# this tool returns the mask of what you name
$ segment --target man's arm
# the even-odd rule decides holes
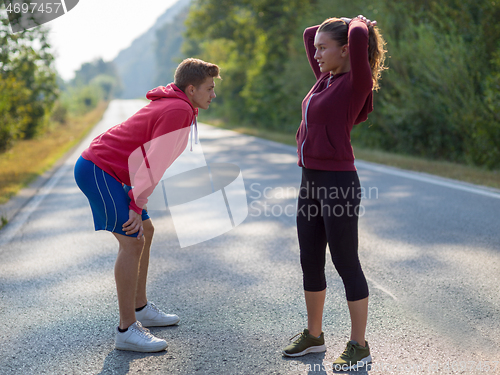
[[[131,199],[130,208],[137,213],[141,212],[143,207],[147,204],[148,199],[163,176],[166,170],[179,156],[186,148],[189,136],[190,127],[193,116],[192,112],[184,110],[175,110],[170,111],[159,119],[158,131],[154,132],[152,140],[143,145],[134,151],[129,158],[129,168],[133,189],[128,192]]]

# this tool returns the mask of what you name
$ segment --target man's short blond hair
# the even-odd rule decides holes
[[[220,70],[218,66],[214,64],[206,62],[202,60],[193,58],[187,58],[180,63],[175,72],[174,79],[174,84],[183,91],[190,85],[197,87],[201,85],[208,77],[220,78],[219,74]]]

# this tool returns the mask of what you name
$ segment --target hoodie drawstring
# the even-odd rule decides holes
[[[197,124],[197,120],[196,115],[192,124],[191,123],[190,140],[191,144],[190,151],[193,151],[193,142],[192,144],[193,138],[193,126],[194,124],[195,140],[195,144],[198,144],[198,133]]]

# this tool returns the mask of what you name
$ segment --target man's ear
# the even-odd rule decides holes
[[[195,88],[194,85],[188,85],[185,92],[188,95],[192,95],[190,96],[194,95]]]

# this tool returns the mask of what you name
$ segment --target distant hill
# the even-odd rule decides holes
[[[180,48],[182,43],[183,24],[186,17],[191,0],[180,0],[162,14],[157,20],[155,24],[145,33],[133,41],[131,46],[121,51],[113,61],[116,67],[124,88],[119,98],[130,99],[144,97],[147,91],[157,86],[167,84],[173,80],[173,73],[169,67],[170,62],[175,69],[181,56]],[[158,66],[159,57],[161,62],[161,70]]]

